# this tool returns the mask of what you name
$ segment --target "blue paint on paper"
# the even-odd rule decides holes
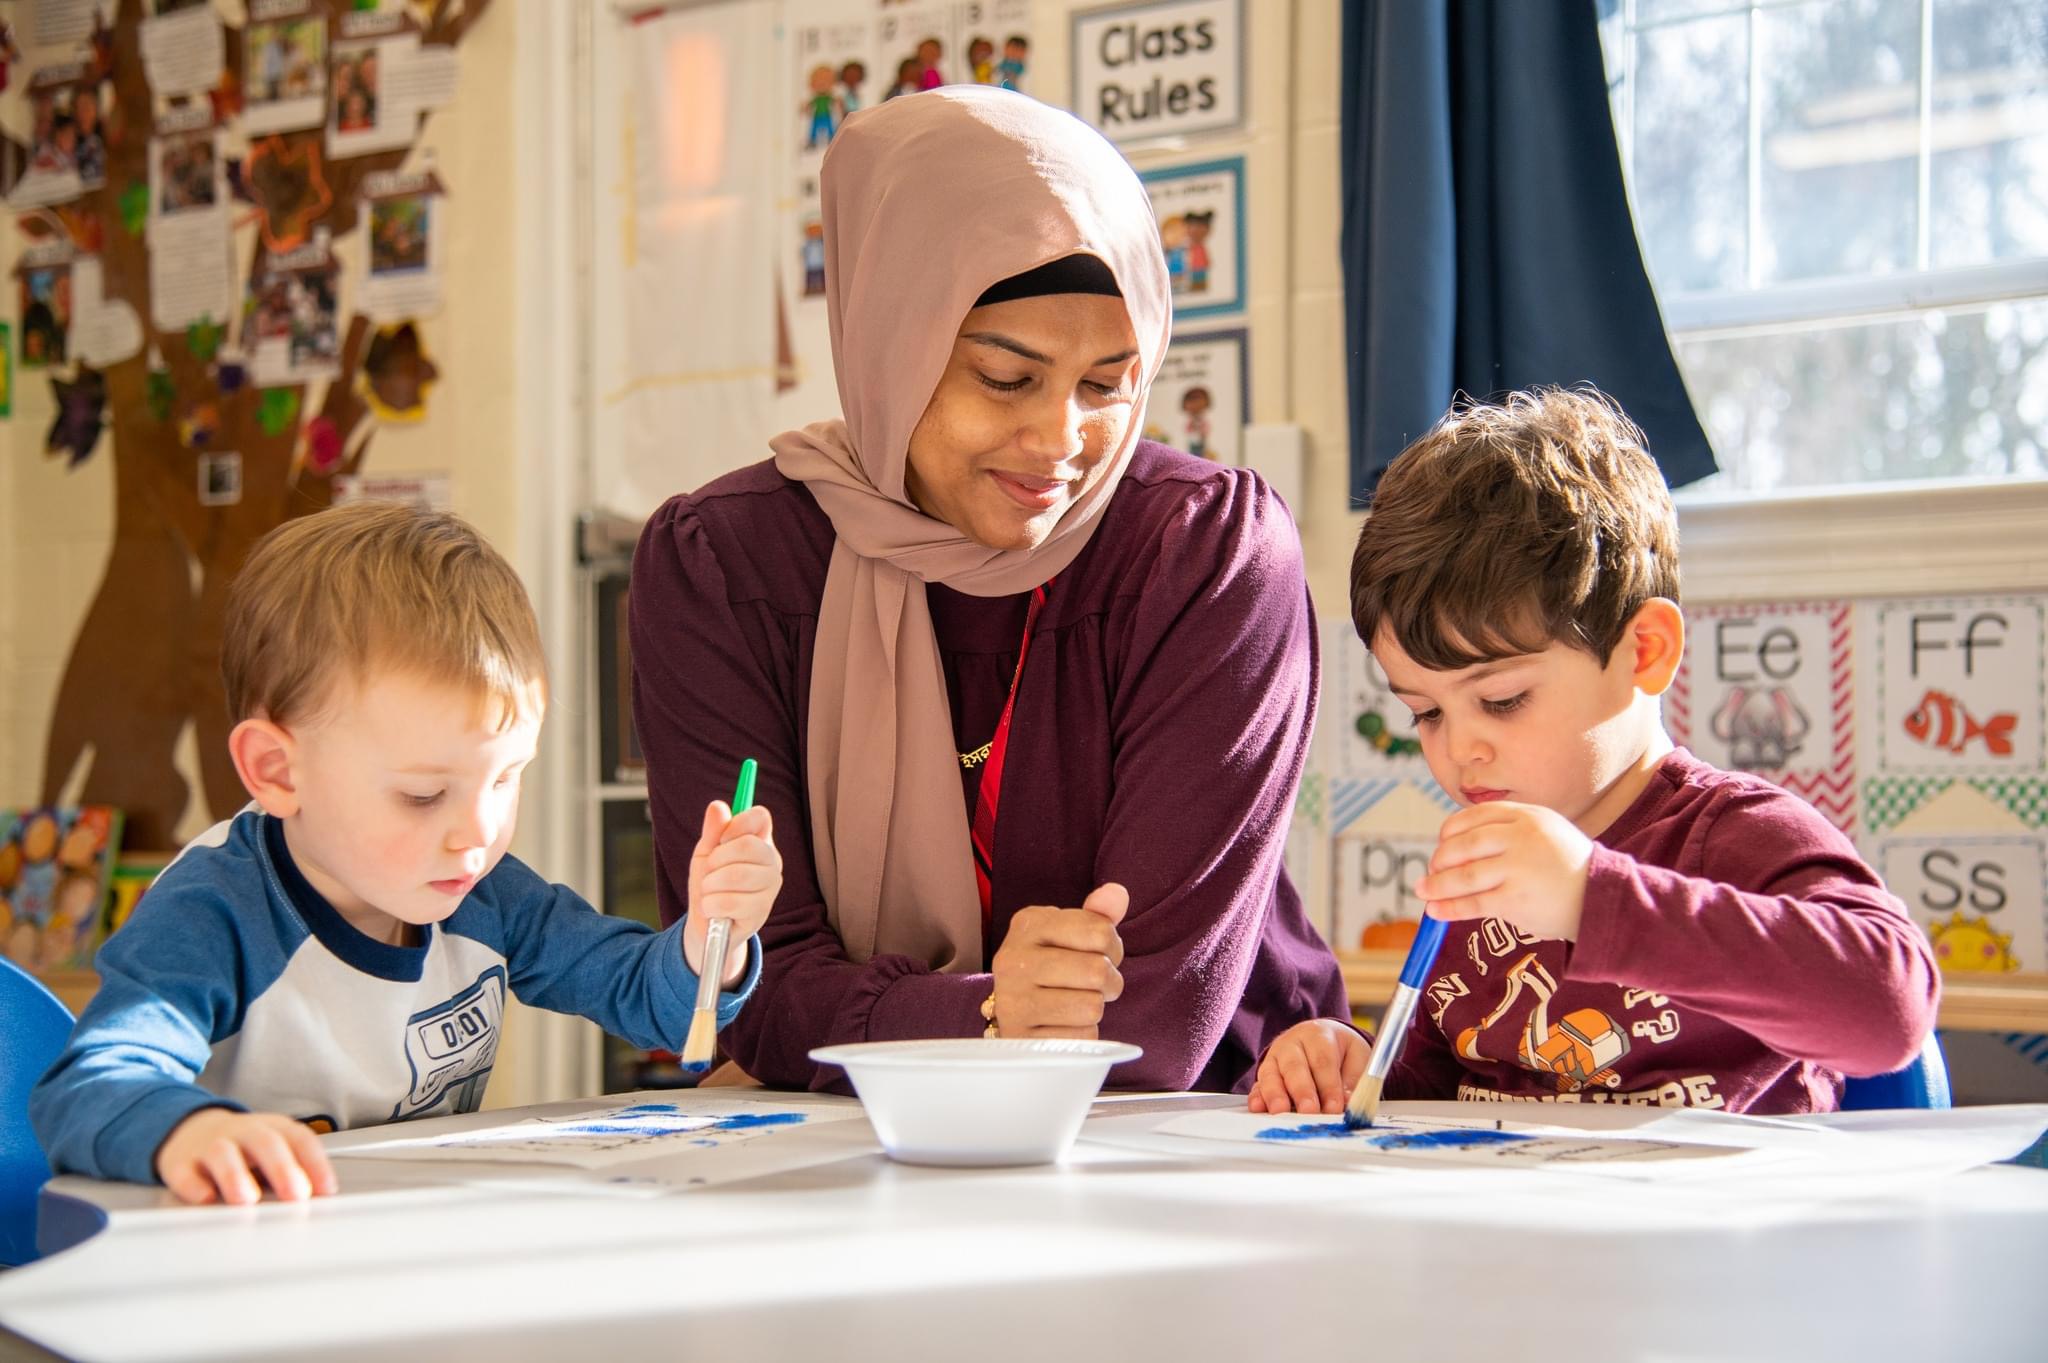
[[[806,1121],[806,1114],[795,1112],[778,1112],[755,1114],[739,1114],[719,1120],[706,1129],[714,1131],[742,1131],[796,1125]]]
[[[1258,1132],[1256,1138],[1260,1140],[1300,1142],[1314,1140],[1347,1138],[1354,1133],[1343,1122],[1307,1124],[1297,1127],[1273,1127]]]
[[[1492,1130],[1451,1129],[1435,1131],[1409,1132],[1387,1132],[1367,1135],[1368,1142],[1377,1148],[1385,1150],[1422,1150],[1503,1145],[1537,1139],[1530,1135]]]
[[[1256,1132],[1256,1140],[1276,1142],[1302,1142],[1332,1140],[1356,1140],[1380,1150],[1429,1150],[1502,1145],[1537,1139],[1530,1135],[1493,1130],[1456,1128],[1430,1131],[1374,1130],[1367,1128],[1352,1128],[1341,1122],[1307,1124],[1296,1127],[1272,1127]]]
[[[793,1112],[741,1114],[710,1121],[669,1104],[644,1104],[609,1113],[604,1120],[560,1125],[554,1129],[554,1134],[568,1136],[627,1135],[653,1137],[676,1135],[750,1131],[790,1126],[804,1122],[807,1115]],[[715,1145],[716,1141],[702,1140],[698,1144]]]
[[[679,1134],[703,1128],[686,1117],[674,1123],[661,1123],[644,1121],[628,1123],[612,1122],[581,1123],[562,1126],[556,1129],[559,1134],[580,1136],[593,1135],[623,1135],[656,1136]]]

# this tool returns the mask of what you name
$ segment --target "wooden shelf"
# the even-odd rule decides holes
[[[2048,1033],[2048,975],[2022,975],[1978,980],[1960,976],[1945,976],[1938,1025],[1946,1029]],[[1381,951],[1347,951],[1338,954],[1353,1009],[1376,1012],[1390,999],[1405,953]]]
[[[2033,974],[1981,980],[1960,976],[1944,976],[1939,1025],[1948,1029],[2048,1033],[2048,975]]]

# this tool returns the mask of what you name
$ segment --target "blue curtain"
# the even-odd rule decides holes
[[[1342,197],[1353,496],[1362,505],[1384,468],[1462,393],[1477,399],[1539,384],[1593,383],[1616,399],[1643,429],[1669,483],[1675,487],[1715,472],[1715,460],[1678,372],[1634,234],[1610,112],[1594,0],[1346,0],[1343,30]]]

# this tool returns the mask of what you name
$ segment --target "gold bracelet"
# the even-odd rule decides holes
[[[998,1025],[995,1019],[995,995],[993,991],[980,1005],[980,1013],[986,1024],[983,1035],[984,1039],[992,1039],[998,1037]]]

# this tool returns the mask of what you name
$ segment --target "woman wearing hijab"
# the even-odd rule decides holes
[[[1145,1048],[1112,1076],[1124,1088],[1243,1090],[1267,1041],[1298,1019],[1344,1013],[1342,979],[1281,867],[1282,845],[1309,738],[1317,679],[1316,643],[1295,528],[1259,478],[1138,440],[1139,415],[1170,338],[1169,284],[1147,195],[1116,149],[1073,116],[995,87],[956,86],[888,102],[847,119],[822,168],[827,300],[843,417],[775,438],[774,457],[665,504],[641,536],[630,593],[635,720],[647,758],[662,915],[682,914],[695,809],[752,755],[762,759],[756,798],[776,811],[786,885],[761,939],[766,957],[757,996],[721,1039],[746,1073],[775,1087],[843,1084],[806,1053],[839,1042],[990,1035],[1116,1038]]]

